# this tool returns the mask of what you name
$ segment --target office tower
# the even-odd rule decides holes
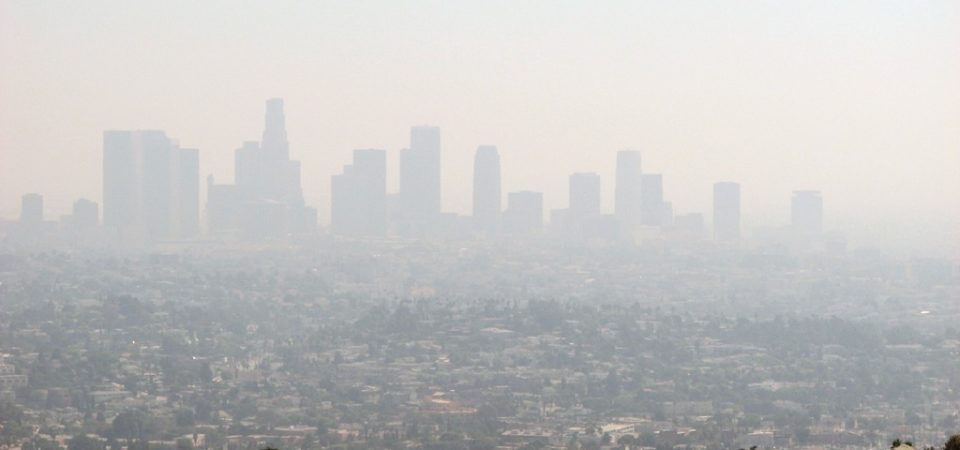
[[[791,203],[791,220],[793,229],[797,232],[803,234],[818,234],[822,231],[823,209],[822,197],[819,191],[804,190],[804,191],[794,191]]]
[[[660,226],[664,225],[665,219],[665,205],[663,199],[663,183],[661,174],[643,174],[641,177],[641,224],[648,226]]]
[[[567,215],[568,220],[580,221],[600,215],[601,206],[601,183],[600,176],[595,173],[575,173],[569,176],[569,209]]]
[[[173,235],[182,238],[191,238],[199,235],[199,187],[200,183],[199,166],[199,151],[195,149],[174,148],[175,172],[173,188],[175,201],[173,214],[174,226]]]
[[[234,153],[234,172],[235,185],[249,195],[252,196],[261,191],[262,180],[259,174],[260,168],[260,144],[256,141],[247,141],[242,143],[241,147],[236,149]]]
[[[208,198],[206,208],[206,221],[208,229],[208,233],[223,236],[238,233],[241,226],[240,222],[242,215],[243,196],[239,186],[235,184],[216,184],[213,175],[208,175],[207,180],[207,190]]]
[[[504,226],[504,230],[508,233],[515,235],[534,235],[540,233],[543,227],[543,194],[539,192],[525,191],[513,192],[508,194],[508,201],[507,208],[503,215]]]
[[[164,132],[155,130],[135,131],[104,131],[103,186],[104,224],[112,236],[126,243],[142,243],[149,240],[169,238],[171,194],[171,144]]]
[[[624,150],[617,153],[615,189],[615,215],[620,223],[622,235],[627,236],[632,235],[632,229],[641,223],[642,186],[641,167],[641,156],[639,151]]]
[[[502,205],[500,159],[497,148],[493,146],[479,146],[476,151],[474,161],[473,190],[473,221],[478,230],[484,233],[493,234],[499,230],[502,211]]]
[[[667,226],[673,224],[674,215],[673,206],[672,202],[661,202],[662,207],[660,211],[660,226]]]
[[[262,141],[245,141],[234,153],[235,178],[233,187],[229,185],[208,183],[213,189],[208,191],[207,218],[209,231],[218,234],[228,234],[239,231],[246,238],[256,239],[286,236],[292,234],[310,232],[316,228],[316,210],[305,206],[301,184],[301,167],[299,161],[291,160],[285,124],[284,104],[282,99],[274,98],[266,101]]]
[[[719,182],[714,184],[713,195],[713,219],[714,239],[722,241],[728,241],[740,239],[740,215],[741,211],[740,196],[740,184],[732,182]]]
[[[195,234],[197,217],[198,212],[191,212],[191,208],[197,208],[198,185],[199,181],[197,151],[192,149],[181,149],[161,131],[153,130],[132,131],[104,131],[103,181],[104,225],[113,237],[119,239],[124,243],[143,243]]]
[[[81,198],[74,202],[72,212],[72,218],[73,224],[76,228],[84,230],[90,230],[96,228],[99,224],[99,211],[98,204],[90,200]]]
[[[283,99],[277,98],[267,99],[266,105],[265,122],[264,130],[262,136],[262,146],[263,152],[267,159],[282,160],[289,160],[289,147],[285,125],[284,103]]]
[[[409,148],[400,151],[400,168],[399,191],[403,218],[406,223],[407,231],[421,232],[436,226],[441,210],[441,144],[439,128],[431,126],[416,126],[411,128]]]
[[[300,162],[289,159],[289,146],[285,126],[284,103],[282,99],[274,98],[266,101],[265,124],[259,149],[254,159],[258,165],[254,175],[256,187],[254,193],[255,201],[271,201],[283,203],[287,209],[295,210],[303,207],[303,202],[300,175]],[[290,211],[291,215],[297,211]],[[282,232],[287,230],[276,230]]]
[[[344,167],[343,173],[332,177],[331,216],[332,229],[334,233],[341,234],[368,235],[382,235],[386,233],[386,151],[374,149],[359,149],[353,151],[353,163]]]
[[[43,221],[43,196],[35,193],[29,193],[22,196],[21,200],[20,223],[27,225],[40,225]]]

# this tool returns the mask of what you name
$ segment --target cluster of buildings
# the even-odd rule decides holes
[[[827,257],[753,262],[750,252],[731,259],[729,251],[649,257],[649,251],[593,252],[574,257],[548,242],[519,241],[511,254],[490,241],[440,243],[420,240],[368,240],[352,245],[326,241],[315,249],[195,252],[189,255],[18,254],[0,257],[0,281],[4,302],[0,314],[0,396],[22,411],[20,422],[64,443],[85,432],[104,443],[116,438],[121,422],[132,412],[144,412],[154,426],[143,433],[153,448],[170,448],[184,436],[193,437],[193,448],[356,448],[468,448],[487,449],[552,448],[700,448],[885,448],[895,436],[932,446],[960,427],[957,368],[960,337],[952,325],[960,316],[958,271],[936,280],[923,280],[915,263],[853,252]],[[31,436],[17,434],[8,441],[18,445]],[[18,429],[0,416],[0,428]]]
[[[378,149],[355,149],[352,162],[331,178],[331,233],[339,235],[366,236],[536,236],[546,234],[576,240],[604,239],[637,242],[653,236],[666,235],[705,239],[707,227],[703,214],[674,214],[672,203],[664,199],[663,174],[642,172],[640,152],[627,149],[616,154],[614,214],[604,214],[601,209],[601,179],[597,173],[575,173],[569,176],[569,205],[565,208],[545,212],[543,192],[529,191],[503,192],[500,154],[494,145],[479,145],[474,158],[472,215],[466,218],[442,211],[441,132],[436,126],[412,126],[409,145],[399,153],[399,192],[387,193],[387,150]],[[178,141],[157,130],[105,131],[103,138],[103,196],[102,229],[97,203],[84,199],[76,201],[73,215],[63,218],[59,226],[44,221],[42,196],[32,193],[23,196],[20,222],[14,228],[18,236],[37,239],[40,234],[67,229],[111,243],[131,245],[194,240],[202,237],[250,240],[274,239],[314,233],[317,229],[317,211],[304,203],[300,162],[290,158],[282,99],[268,99],[262,140],[244,142],[234,153],[234,183],[217,182],[212,175],[208,176],[206,206],[200,204],[199,151],[180,147]],[[712,236],[719,241],[737,241],[741,236],[741,186],[733,182],[718,182],[713,187]],[[823,203],[818,191],[796,191],[793,198],[791,234],[817,238],[822,231]],[[545,217],[549,217],[549,228],[545,228]]]
[[[387,193],[387,151],[380,149],[359,149],[354,151],[352,163],[332,178],[331,230],[334,234],[382,236],[390,234],[405,235],[463,234],[534,236],[545,233],[545,216],[549,215],[550,231],[557,235],[577,239],[605,239],[635,241],[652,232],[673,231],[701,238],[707,228],[702,214],[675,215],[671,202],[664,200],[663,174],[642,173],[640,151],[626,150],[617,152],[614,209],[614,214],[603,214],[601,210],[601,177],[595,173],[574,173],[569,176],[569,202],[567,208],[545,212],[543,192],[527,191],[508,192],[504,207],[499,153],[496,146],[482,145],[477,148],[474,159],[472,216],[461,218],[441,211],[440,129],[429,126],[416,126],[411,129],[410,148],[400,150],[399,193],[392,195]],[[718,182],[713,187],[713,237],[720,241],[735,241],[741,238],[741,218],[740,185],[733,182]],[[792,203],[792,230],[801,235],[816,236],[822,232],[823,207],[819,191],[796,191]]]

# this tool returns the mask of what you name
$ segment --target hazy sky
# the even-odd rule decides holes
[[[434,1],[254,2],[222,1],[0,1],[0,217],[16,217],[22,192],[43,193],[49,219],[67,211],[75,197],[101,198],[101,134],[104,129],[164,129],[184,146],[201,149],[201,173],[232,181],[232,154],[242,141],[260,139],[265,98],[284,97],[292,157],[302,160],[305,197],[327,220],[330,177],[348,163],[353,148],[389,149],[390,186],[396,186],[396,150],[406,145],[411,124],[438,124],[443,134],[444,208],[456,212],[469,212],[472,156],[478,144],[496,144],[502,155],[504,190],[543,190],[548,208],[565,207],[568,174],[592,170],[603,176],[604,208],[612,210],[615,152],[628,147],[643,151],[644,171],[664,173],[665,193],[677,212],[710,211],[711,183],[724,179],[742,183],[745,225],[786,223],[792,189],[821,189],[825,198],[826,229],[846,229],[867,240],[926,238],[927,246],[960,245],[960,1],[796,1],[703,2]]]

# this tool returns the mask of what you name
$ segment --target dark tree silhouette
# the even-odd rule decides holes
[[[950,437],[947,441],[944,446],[944,450],[960,450],[960,434],[957,434]]]

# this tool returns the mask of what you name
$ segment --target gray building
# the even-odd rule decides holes
[[[641,155],[639,151],[625,150],[617,152],[614,208],[616,217],[620,223],[621,235],[630,236],[634,228],[641,223],[642,185]]]
[[[499,231],[502,211],[501,175],[500,158],[497,148],[491,144],[477,147],[474,160],[473,187],[473,199],[472,214],[474,223],[478,231],[487,234],[494,234]]]
[[[207,183],[213,188],[208,190],[207,211],[208,230],[215,234],[232,234],[237,232],[249,239],[258,239],[313,232],[316,228],[316,210],[305,206],[301,184],[301,166],[299,161],[290,159],[290,151],[285,124],[284,101],[278,97],[266,101],[262,141],[245,141],[234,153],[234,185]]]
[[[401,221],[401,231],[408,234],[420,234],[436,227],[440,218],[441,206],[441,149],[440,128],[432,126],[413,126],[410,133],[410,148],[400,150],[400,160],[399,193]]]
[[[119,239],[125,243],[144,243],[167,239],[195,236],[199,228],[198,219],[199,172],[198,151],[194,149],[182,149],[162,131],[156,130],[104,131],[103,184],[104,225],[112,239]]]
[[[342,174],[334,175],[331,180],[331,227],[333,232],[337,234],[368,235],[383,235],[387,232],[386,215],[386,151],[375,149],[359,149],[353,151],[353,163],[344,167]]]
[[[36,193],[29,193],[23,195],[21,198],[20,223],[27,225],[39,225],[44,221],[43,202],[43,196]]]

